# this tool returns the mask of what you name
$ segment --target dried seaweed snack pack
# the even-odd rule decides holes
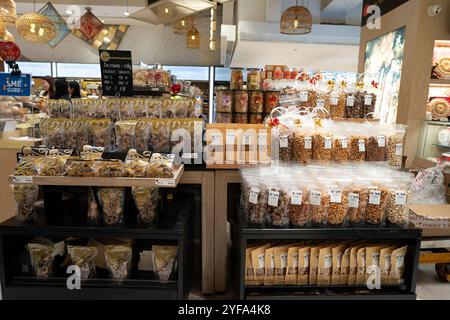
[[[406,245],[404,246],[399,248],[392,251],[391,258],[391,268],[389,274],[389,283],[394,284],[399,284],[403,283],[403,279],[405,267],[405,260],[407,251],[407,247]]]
[[[26,222],[26,223],[34,221],[34,205],[37,200],[39,193],[39,186],[30,184],[14,184],[10,185],[16,204],[16,219],[21,222]]]
[[[80,268],[81,279],[87,279],[95,276],[95,262],[98,252],[97,248],[93,247],[83,246],[68,246],[67,249],[69,255],[72,263]]]
[[[152,226],[157,216],[157,211],[160,198],[159,188],[140,187],[132,187],[132,196],[136,207],[138,212],[138,222],[147,225]]]
[[[131,247],[122,245],[105,245],[104,248],[105,259],[106,265],[112,279],[117,281],[121,281],[127,277],[129,273],[131,267],[132,251]]]
[[[111,120],[107,119],[98,119],[94,120],[90,120],[89,129],[93,145],[97,147],[101,147],[105,148],[105,151],[110,151],[112,148],[113,135],[112,131],[113,127]]]
[[[53,99],[49,99],[48,101],[47,99],[47,106],[46,106],[48,114],[49,114],[50,118],[57,118],[61,116],[61,109],[60,100]]]
[[[308,285],[309,280],[310,264],[310,259],[311,249],[310,245],[305,247],[299,248],[298,253],[298,268],[297,285]]]
[[[34,273],[37,278],[45,279],[52,275],[53,271],[54,252],[54,248],[53,244],[28,243],[27,248],[30,258],[31,265]]]
[[[118,152],[126,152],[130,149],[135,145],[135,130],[137,121],[117,121],[114,126],[115,126],[116,144]]]
[[[293,246],[288,249],[287,268],[285,279],[285,284],[288,285],[295,285],[297,284],[297,280],[299,265],[299,251],[300,247],[296,246]]]
[[[271,247],[270,243],[265,245],[251,250],[252,263],[255,276],[255,285],[263,285],[264,283],[265,267],[265,256],[266,250],[270,248]]]
[[[110,226],[117,225],[121,225],[123,222],[123,217],[125,197],[125,188],[102,187],[97,189],[97,194],[103,213],[102,217],[104,225]]]
[[[152,250],[154,255],[155,269],[155,273],[159,280],[165,281],[169,280],[172,273],[176,271],[177,267],[177,246],[165,246],[153,245]]]
[[[156,119],[151,121],[151,125],[149,129],[149,145],[150,149],[154,152],[170,152],[171,138],[171,123],[169,119]]]

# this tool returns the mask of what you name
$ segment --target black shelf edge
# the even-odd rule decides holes
[[[273,285],[269,286],[261,285],[245,285],[245,290],[272,291],[280,290],[293,291],[299,290],[300,291],[329,290],[334,290],[338,289],[350,291],[351,290],[355,291],[360,290],[358,291],[368,290],[367,286],[358,284],[358,285],[304,285]],[[406,284],[381,284],[380,290],[377,289],[376,291],[381,292],[384,290],[406,290]]]
[[[391,293],[369,294],[350,294],[346,295],[324,294],[322,293],[317,295],[247,295],[245,300],[416,300],[416,294],[410,293]]]

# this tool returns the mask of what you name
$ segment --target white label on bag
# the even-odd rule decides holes
[[[396,144],[395,149],[395,155],[398,156],[402,156],[403,152],[403,145],[401,144]]]
[[[358,208],[359,206],[359,194],[355,193],[349,193],[348,196],[348,204],[350,208]]]
[[[258,261],[259,269],[261,269],[265,267],[265,254],[261,254],[259,255],[258,256]]]
[[[404,256],[402,253],[401,255],[397,255],[396,260],[397,258],[396,267],[398,269],[399,269],[403,267],[404,263]]]
[[[321,201],[321,192],[317,190],[312,190],[310,194],[310,204],[315,205],[320,205]]]
[[[221,139],[221,135],[219,134],[213,134],[209,137],[211,137],[211,145],[221,145],[222,143]]]
[[[287,148],[288,146],[288,136],[280,136],[280,147],[283,148]]]
[[[312,149],[312,137],[308,136],[306,137],[304,137],[304,149]]]
[[[286,268],[287,266],[287,260],[288,254],[286,253],[282,254],[280,256],[281,265],[281,268]]]
[[[332,138],[330,137],[325,137],[324,144],[324,148],[327,149],[331,149],[332,147]]]
[[[25,183],[29,184],[33,183],[33,177],[31,176],[13,176],[13,182],[18,183]]]
[[[307,268],[309,267],[310,257],[310,253],[304,253],[303,257],[304,267]]]
[[[63,241],[57,242],[59,243],[54,244],[54,249],[52,253],[52,255],[53,257],[58,256],[64,256],[65,252],[65,242]]]
[[[344,149],[348,148],[348,138],[346,137],[341,137],[340,140],[341,144],[341,148],[345,148]]]
[[[372,253],[372,265],[380,266],[379,265],[379,263],[380,253]]]
[[[325,255],[324,260],[324,268],[331,268],[332,266],[332,255]]]
[[[272,269],[275,268],[275,259],[274,254],[271,254],[270,259],[270,266]]]
[[[338,105],[339,96],[334,94],[330,96],[330,103],[333,107],[334,106]]]
[[[395,196],[395,203],[396,205],[405,206],[406,204],[406,192],[404,191],[396,191]]]
[[[387,254],[385,255],[385,259],[384,268],[387,273],[390,270],[391,266],[391,254]]]
[[[379,190],[370,190],[369,197],[369,204],[376,205],[380,205],[381,199],[381,191]]]
[[[366,253],[362,253],[361,256],[361,268],[365,268],[366,266]],[[358,266],[359,268],[359,265]]]
[[[278,206],[279,192],[277,191],[270,191],[269,194],[268,201],[268,205],[276,207]]]
[[[299,256],[298,252],[297,252],[293,254],[293,266],[294,268],[298,268],[299,260]]]
[[[253,204],[258,204],[258,198],[260,190],[257,188],[252,187],[250,190],[249,198],[249,202]]]
[[[365,152],[365,140],[358,140],[358,144],[359,152]]]
[[[302,201],[302,192],[301,190],[291,191],[291,204],[296,205],[301,205]]]
[[[251,143],[251,135],[249,134],[244,134],[242,138],[244,146],[245,145],[250,145]]]
[[[329,190],[330,200],[330,202],[335,203],[341,203],[342,198],[341,191],[339,188],[334,187]]]
[[[303,102],[307,102],[308,100],[308,93],[307,91],[304,91],[300,92],[300,101]]]
[[[170,178],[156,178],[155,181],[155,185],[162,186],[166,186],[171,187],[176,185],[175,180],[176,179]]]
[[[385,147],[386,145],[386,141],[385,136],[378,136],[377,139],[378,143],[378,147]]]
[[[354,106],[354,100],[355,100],[354,96],[350,95],[351,96],[347,96],[346,103],[347,106],[352,107]]]
[[[233,131],[229,132],[227,132],[226,135],[226,144],[229,145],[234,145],[235,141],[235,132]]]
[[[268,145],[267,140],[267,134],[265,133],[259,133],[258,136],[258,145],[263,146],[264,146]]]
[[[321,99],[318,99],[316,103],[316,107],[319,108],[324,108],[325,104],[325,100]]]
[[[372,95],[365,95],[364,98],[364,104],[367,105],[371,105],[372,103]]]

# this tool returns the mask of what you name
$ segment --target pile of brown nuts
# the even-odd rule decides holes
[[[284,135],[280,135],[279,160],[287,162],[290,162],[292,157],[293,141],[293,135],[291,134],[286,135],[282,134]],[[286,143],[287,141],[287,146],[283,143]]]
[[[374,136],[370,136],[372,137],[369,137],[366,145],[366,161],[385,161],[386,157],[386,147],[380,146],[379,145],[378,141],[378,137]]]
[[[320,133],[313,135],[313,159],[319,161],[331,161],[332,157],[332,135],[328,134]],[[328,143],[329,141],[330,148],[326,148],[326,143]]]
[[[296,133],[294,134],[293,149],[293,159],[299,162],[300,163],[309,163],[312,159],[312,155],[313,151],[312,146],[312,136],[305,134]],[[311,148],[306,148],[306,147],[310,147]]]
[[[290,224],[293,226],[304,226],[310,223],[309,212],[310,207],[309,200],[309,191],[305,189],[302,189],[301,204],[292,204],[292,198],[289,204],[288,213]]]
[[[389,165],[394,166],[401,166],[402,162],[403,148],[403,140],[404,136],[402,135],[396,134],[398,135],[393,135],[388,137],[387,146],[387,160],[389,161]]]
[[[343,137],[335,136],[333,137],[332,148],[332,157],[333,161],[339,161],[337,162],[347,161],[349,157],[348,141],[348,137]]]
[[[330,197],[328,193],[323,190],[311,190],[310,195],[310,214],[311,222],[314,224],[324,224],[326,221],[326,217],[327,209],[330,203]],[[318,191],[320,194],[320,204],[316,205],[311,203],[311,196]]]
[[[371,224],[382,224],[384,219],[385,212],[387,201],[388,192],[387,189],[381,187],[373,188],[371,188],[373,187],[369,188],[369,200],[366,209],[365,218],[365,222]],[[378,204],[371,204],[370,201],[370,191],[372,190],[376,190],[380,191],[381,195],[380,196],[380,203]]]
[[[348,202],[348,190],[341,190],[341,201],[339,202],[332,202],[330,201],[327,211],[327,223],[334,225],[340,225],[344,223],[347,214]]]
[[[289,225],[289,219],[287,210],[287,206],[289,202],[289,198],[288,193],[284,191],[277,188],[269,188],[269,196],[270,192],[274,191],[279,193],[278,201],[277,206],[273,206],[269,204],[267,206],[267,217],[269,222],[272,226],[281,227]]]
[[[404,204],[398,204],[396,200],[397,196],[398,190],[389,190],[387,205],[386,210],[386,218],[390,223],[400,225],[405,224],[409,221],[408,216],[409,218],[409,208],[408,204],[410,196],[410,193],[406,191],[402,191],[404,194],[405,200]]]
[[[351,136],[349,139],[349,160],[354,161],[364,161],[365,159],[365,147],[367,143],[367,138],[366,138],[362,136]],[[364,144],[364,148],[360,148],[360,144]],[[362,150],[364,151],[359,151]]]
[[[348,221],[353,224],[359,224],[364,222],[364,216],[366,208],[368,201],[368,196],[369,194],[367,189],[365,188],[353,187],[348,190],[349,192],[348,194],[350,199],[352,194],[357,194],[358,196],[358,207],[350,207],[350,203],[349,202],[349,207],[347,213]]]

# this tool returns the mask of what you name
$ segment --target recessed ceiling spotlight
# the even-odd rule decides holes
[[[128,17],[129,15],[130,17],[130,13],[128,11],[124,11],[123,14]]]
[[[65,13],[69,15],[72,15],[74,13],[70,10],[65,10]]]
[[[100,21],[103,23],[105,23],[105,20],[101,19]]]

